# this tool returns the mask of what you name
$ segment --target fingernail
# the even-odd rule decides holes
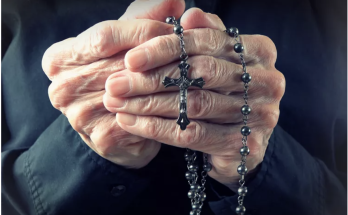
[[[136,123],[137,117],[137,116],[129,114],[122,113],[120,114],[118,113],[116,118],[118,123],[124,124],[128,126],[132,126]]]
[[[129,77],[121,75],[122,76],[116,76],[109,80],[110,90],[111,91],[110,94],[114,96],[118,96],[123,95],[129,92],[130,90],[130,84]]]
[[[145,66],[148,61],[148,57],[147,50],[145,49],[138,49],[140,50],[136,50],[128,52],[127,57],[127,63],[129,67],[135,69],[135,68],[139,68]]]

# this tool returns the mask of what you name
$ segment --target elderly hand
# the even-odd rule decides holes
[[[42,60],[42,68],[52,83],[49,88],[49,97],[53,106],[62,112],[68,119],[73,128],[77,131],[86,144],[103,157],[119,165],[132,168],[140,168],[148,164],[157,154],[160,148],[161,144],[154,140],[131,134],[120,128],[115,119],[115,115],[106,110],[103,104],[103,96],[105,92],[105,82],[110,75],[119,73],[125,69],[124,58],[126,51],[139,45],[155,37],[172,33],[172,26],[162,22],[169,13],[178,17],[182,15],[185,6],[184,1],[173,0],[165,1],[136,1],[132,3],[124,15],[117,21],[107,21],[99,23],[77,36],[52,45],[45,53]],[[134,20],[134,18],[147,18],[142,20]]]
[[[187,112],[191,122],[183,132],[176,123],[179,111],[178,106],[179,102],[178,87],[165,88],[162,83],[165,76],[176,78],[180,76],[178,68],[180,52],[178,37],[174,34],[157,37],[128,51],[125,58],[127,70],[111,74],[106,83],[106,93],[104,97],[104,104],[109,111],[118,113],[116,117],[118,125],[126,131],[142,137],[178,147],[188,148],[209,154],[209,159],[213,166],[209,176],[224,184],[233,190],[239,178],[236,167],[240,164],[241,156],[239,152],[242,136],[240,130],[243,124],[241,110],[244,103],[243,96],[242,68],[238,54],[233,51],[234,39],[224,33],[225,27],[219,18],[215,15],[205,13],[198,9],[191,9],[184,14],[181,20],[181,25],[185,28],[184,37],[186,50],[189,55],[188,62],[191,66],[189,77],[194,78],[203,77],[206,83],[202,90],[197,88],[189,90]],[[248,125],[252,131],[248,138],[250,153],[247,159],[247,166],[249,170],[254,170],[262,161],[272,132],[277,123],[279,115],[279,104],[285,90],[285,78],[275,67],[277,52],[274,44],[268,37],[259,35],[241,35],[247,69],[253,78],[249,86],[249,104],[252,110],[249,116]]]

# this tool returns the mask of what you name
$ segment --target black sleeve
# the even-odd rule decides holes
[[[276,126],[270,140],[265,156],[258,173],[253,179],[247,182],[248,192],[244,200],[244,204],[247,210],[246,214],[261,215],[267,214],[298,215],[310,215],[314,214],[329,215],[335,214],[336,215],[346,214],[347,204],[346,190],[342,184],[323,162],[316,158],[311,156],[302,146],[279,126]],[[215,214],[224,215],[234,214],[235,209],[237,206],[237,195],[219,191],[222,187],[217,187],[216,183],[212,182],[210,187],[214,190],[217,199],[208,203]]]
[[[144,190],[151,180],[150,176],[152,169],[156,169],[155,165],[157,157],[147,166],[139,171],[125,169],[112,163],[101,157],[92,150],[85,144],[77,133],[73,130],[65,116],[61,115],[44,131],[33,145],[29,148],[20,148],[2,152],[2,212],[7,215],[18,214],[110,214],[120,214],[138,194]]]

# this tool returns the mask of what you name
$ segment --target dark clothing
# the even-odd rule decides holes
[[[140,170],[125,169],[102,158],[89,148],[72,128],[65,116],[53,108],[46,93],[50,82],[41,69],[41,59],[46,49],[54,43],[76,35],[93,25],[104,20],[119,19],[131,1],[109,0],[86,0],[82,1],[64,0],[49,1],[5,0],[2,5],[2,44],[3,48],[2,71],[2,213],[7,215],[22,214],[153,214],[170,215],[189,214],[190,202],[187,196],[188,186],[184,175],[186,168],[182,149],[164,145],[155,159],[147,166]],[[287,83],[285,96],[281,102],[279,122],[272,135],[263,162],[257,175],[246,184],[249,191],[244,201],[248,214],[259,215],[263,214],[274,215],[346,214],[347,202],[346,191],[347,125],[347,66],[347,44],[346,1],[296,0],[205,1],[196,1],[196,6],[220,16],[227,27],[236,25],[242,34],[261,34],[269,36],[277,46],[278,56],[276,66],[285,76]],[[201,214],[232,215],[237,203],[237,196],[222,185],[209,178],[207,186],[208,199]]]

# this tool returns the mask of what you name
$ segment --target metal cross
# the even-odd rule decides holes
[[[166,88],[172,86],[178,86],[180,90],[180,114],[176,123],[180,125],[181,130],[185,130],[187,126],[190,122],[187,116],[187,89],[191,86],[196,86],[202,88],[205,83],[206,82],[202,79],[204,78],[191,79],[187,78],[187,74],[190,67],[191,66],[184,61],[183,61],[179,64],[180,72],[181,75],[179,79],[174,79],[167,77],[162,82]]]

